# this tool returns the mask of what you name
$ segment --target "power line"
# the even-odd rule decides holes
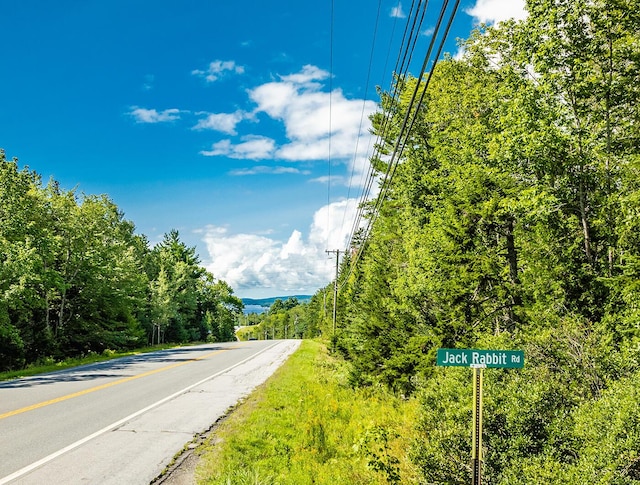
[[[351,174],[349,180],[346,199],[349,200],[358,155],[359,141],[362,134],[362,128],[364,119],[365,107],[367,102],[367,98],[372,67],[374,57],[375,47],[380,15],[381,5],[381,0],[379,0],[378,5],[374,30],[371,50],[368,67],[362,106],[358,131],[357,133],[356,144],[353,157]],[[342,230],[346,219],[347,207],[345,207],[341,225],[340,234],[342,234]]]
[[[328,168],[327,191],[327,247],[329,246],[329,242],[331,222],[331,212],[330,208],[331,200],[331,188],[332,166],[332,116],[333,94],[333,54],[334,32],[334,0],[331,0],[330,17],[330,49],[329,58],[329,102],[328,147]]]
[[[397,58],[394,72],[396,81],[392,88],[390,105],[394,106],[397,102],[401,91],[398,87],[400,80],[406,78],[408,68],[411,62],[426,10],[428,2],[422,4],[422,14],[419,15],[421,3],[412,2],[402,39],[400,51]],[[368,199],[375,177],[371,164],[369,168],[370,174],[366,186],[359,203],[359,210],[352,227],[349,246],[353,245],[353,240],[356,234],[360,230],[365,203]],[[374,161],[380,157],[380,149],[383,145],[392,120],[392,113],[387,112],[380,128],[376,143],[373,157]],[[389,174],[393,161],[393,157],[397,150],[397,145],[383,177],[383,181],[389,178]],[[371,221],[365,230],[365,241],[368,234]],[[398,139],[402,139],[402,130]],[[378,210],[377,204],[374,212]],[[381,193],[378,200],[382,199]],[[409,108],[407,114],[411,113]]]
[[[412,60],[420,30],[426,11],[428,2],[424,2],[422,10],[422,15],[418,18],[418,13],[420,10],[420,1],[417,5],[413,0],[409,12],[408,19],[406,23],[401,42],[401,48],[398,54],[394,70],[396,79],[401,79],[405,77]],[[351,231],[348,246],[352,246],[354,236],[360,230],[365,202],[369,199],[370,195],[376,176],[373,172],[373,167],[370,162],[367,172],[367,182],[362,186],[364,187],[360,198],[358,204],[359,209],[354,219]],[[382,140],[386,138],[387,130],[390,124],[391,117],[388,113],[383,121],[374,146],[374,154],[372,158],[377,158],[379,155],[379,148],[382,144]],[[394,89],[392,89],[392,97],[391,104],[396,103],[400,92],[396,84]],[[385,62],[385,72],[391,45],[390,40],[389,48]],[[397,7],[400,8],[400,1]]]
[[[420,88],[422,80],[430,59],[433,48],[449,4],[449,0],[445,0],[442,6],[434,32],[428,49],[410,101],[407,107],[397,139],[387,165],[387,169],[382,180],[382,186],[362,235],[362,241],[354,259],[351,263],[349,273],[350,274],[364,251],[372,227],[376,220],[390,186],[396,169],[416,120],[437,62],[441,54],[447,37],[459,6],[460,0],[456,0],[452,10],[434,60],[417,103],[416,98]],[[364,209],[364,201],[363,201],[354,224],[350,238],[349,245],[353,245],[356,234],[360,229],[360,225]],[[381,140],[373,157],[375,160],[380,154],[380,148],[382,147],[386,128],[393,114],[389,112],[383,123]],[[398,76],[396,83],[391,105],[388,109],[392,108],[398,94],[398,85],[403,78]],[[426,5],[421,18],[423,19],[426,9]],[[348,281],[348,274],[344,281]],[[416,24],[415,18],[412,25]],[[412,50],[415,46],[415,39],[413,45]]]
[[[401,72],[403,77],[411,62],[426,10],[427,2],[422,3],[418,0],[412,0],[408,18],[403,33],[400,50],[396,60],[395,73]],[[365,86],[365,93],[353,160],[351,173],[348,184],[347,199],[350,197],[358,154],[359,143],[362,132],[362,127],[370,80],[378,28],[381,8],[381,1],[379,0],[375,23],[370,57]],[[359,186],[364,188],[357,205],[361,207],[364,201],[369,199],[373,183],[376,179],[371,164],[367,164],[367,170],[362,175]],[[387,72],[387,66],[393,42],[398,16],[395,16],[384,66],[383,75]],[[358,212],[350,233],[353,234],[361,224],[361,216]],[[341,225],[340,234],[344,226],[348,206],[345,206]],[[368,147],[364,159],[369,159],[371,154]],[[396,9],[400,9],[401,4],[399,0]],[[423,15],[417,16],[421,9]],[[384,131],[386,131],[386,121]],[[393,95],[397,96],[399,92]]]

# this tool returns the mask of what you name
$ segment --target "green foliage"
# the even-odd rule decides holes
[[[626,476],[635,477],[637,452],[640,441],[635,429],[637,406],[637,386],[630,383],[636,372],[616,382],[612,389],[602,390],[603,383],[615,380],[610,371],[620,369],[620,357],[602,342],[601,337],[585,330],[583,326],[566,320],[559,327],[537,334],[525,342],[515,343],[505,334],[483,338],[477,345],[482,348],[511,348],[514,343],[525,351],[526,364],[524,369],[492,369],[484,371],[484,479],[485,483],[508,484],[552,483],[561,484],[605,483],[636,483],[620,478]],[[411,452],[412,458],[427,483],[469,483],[470,477],[469,462],[471,439],[472,374],[467,368],[438,368],[430,379],[424,382],[418,392],[423,411],[417,427],[420,434]]]
[[[354,390],[345,385],[346,373],[345,363],[328,354],[324,346],[315,341],[305,340],[298,351],[262,386],[243,403],[220,425],[210,442],[206,444],[197,474],[199,483],[224,484],[228,483],[311,484],[330,484],[341,483],[356,484],[415,483],[415,475],[403,452],[409,445],[415,406],[414,401],[402,401],[386,393]]]
[[[424,411],[420,416],[417,426],[418,438],[411,450],[411,459],[419,469],[426,483],[443,483],[458,484],[469,483],[471,478],[470,460],[471,452],[471,441],[470,428],[472,404],[470,390],[471,377],[467,370],[451,369],[440,369],[424,385],[419,392],[420,403]]]
[[[383,473],[386,477],[388,483],[400,483],[401,478],[400,473],[400,460],[390,453],[389,446],[390,439],[398,438],[399,435],[382,426],[375,426],[366,430],[363,435],[354,446],[354,450],[365,458],[367,462],[367,466],[377,472]]]
[[[20,367],[25,363],[24,343],[17,328],[10,324],[8,314],[0,309],[0,372],[9,370]]]
[[[575,434],[582,443],[581,454],[573,472],[575,477],[574,483],[613,484],[631,484],[640,482],[640,389],[637,384],[640,374],[636,373],[628,378],[620,380],[604,392],[599,400],[587,403],[578,410],[575,419]]]
[[[639,90],[640,74],[639,1],[529,0],[527,19],[482,29],[464,43],[464,57],[439,61],[414,121],[413,131],[382,200],[363,209],[375,220],[367,241],[357,241],[358,266],[342,268],[337,346],[351,363],[350,383],[357,386],[384,387],[402,395],[415,394],[421,399],[420,438],[410,453],[424,483],[469,483],[471,385],[468,370],[433,369],[436,347],[525,349],[525,369],[485,371],[484,481],[495,484],[526,484],[639,483],[636,387],[632,380],[639,370],[640,184]],[[381,111],[371,118],[384,156],[371,162],[379,175],[384,174],[417,80],[410,77],[396,80],[395,93],[381,93]]]
[[[0,151],[0,370],[12,370],[46,359],[58,360],[90,353],[100,353],[107,349],[124,350],[136,348],[146,343],[216,340],[234,340],[233,323],[243,306],[225,282],[217,281],[201,267],[194,248],[188,248],[181,242],[177,231],[171,231],[160,244],[151,250],[145,237],[134,234],[134,227],[108,197],[87,195],[62,190],[53,179],[44,188],[37,174],[27,169],[19,170],[17,160],[7,161],[4,152]]]

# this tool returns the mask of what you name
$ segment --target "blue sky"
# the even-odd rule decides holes
[[[54,177],[63,188],[91,194],[108,194],[152,244],[161,240],[164,233],[176,228],[187,245],[195,246],[203,264],[217,277],[228,281],[241,298],[311,294],[332,280],[335,262],[324,250],[343,249],[350,231],[371,144],[368,117],[377,107],[376,85],[388,90],[411,1],[381,0],[377,31],[373,42],[379,2],[359,0],[334,0],[331,24],[331,0],[313,2],[240,0],[223,2],[214,0],[0,0],[2,75],[0,79],[0,148],[47,179]],[[449,52],[456,54],[455,37],[466,38],[474,24],[523,15],[522,0],[463,0],[450,35]],[[420,62],[409,71],[418,72],[439,7],[429,7],[416,57]]]

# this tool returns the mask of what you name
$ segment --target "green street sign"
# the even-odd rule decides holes
[[[437,350],[437,366],[444,366],[472,367],[483,368],[522,368],[524,365],[524,351],[496,350],[458,349],[450,349],[442,348]]]

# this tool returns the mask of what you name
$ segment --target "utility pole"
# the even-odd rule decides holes
[[[336,254],[335,273],[334,288],[333,311],[333,338],[332,336],[333,349],[335,352],[336,342],[336,316],[337,306],[338,284],[339,260],[340,250],[338,249],[336,250],[326,250],[326,254]]]

